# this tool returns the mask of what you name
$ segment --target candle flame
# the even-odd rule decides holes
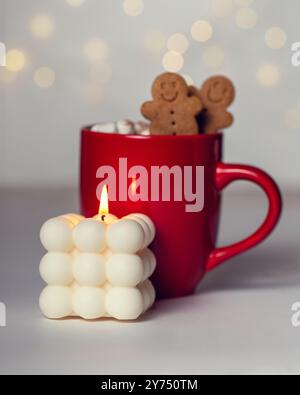
[[[137,188],[137,179],[135,175],[132,179],[131,188],[131,192],[133,196],[136,194]]]
[[[108,192],[107,185],[104,185],[102,190],[101,195],[99,209],[99,215],[107,215],[109,212],[109,207]]]

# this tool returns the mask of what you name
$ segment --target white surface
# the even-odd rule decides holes
[[[145,42],[150,30],[159,30],[166,39],[178,32],[185,35],[190,41],[189,49],[184,55],[185,63],[182,73],[190,75],[198,86],[209,76],[216,73],[225,73],[231,77],[237,86],[237,99],[232,109],[236,119],[234,126],[226,132],[226,156],[230,161],[248,163],[262,167],[281,180],[292,185],[299,182],[298,176],[300,135],[299,130],[289,130],[285,123],[286,111],[298,108],[300,70],[291,64],[291,44],[300,40],[299,24],[300,0],[257,0],[251,4],[258,14],[258,25],[249,30],[242,30],[235,25],[237,6],[228,18],[216,18],[212,13],[211,0],[189,0],[183,4],[182,0],[146,0],[144,13],[136,17],[129,17],[124,14],[122,7],[123,0],[106,1],[88,0],[80,7],[70,7],[65,0],[38,1],[0,0],[0,38],[9,48],[20,48],[25,52],[27,59],[26,67],[12,84],[0,84],[0,140],[0,185],[29,185],[56,186],[75,185],[78,178],[79,126],[100,122],[114,121],[124,118],[141,120],[140,107],[143,102],[150,99],[151,84],[156,75],[163,71],[162,60],[167,49],[165,44],[159,53],[151,53],[146,49]],[[111,79],[104,84],[93,78],[95,67],[86,57],[83,50],[89,40],[95,36],[107,41],[109,56],[104,61],[104,70],[111,69]],[[46,40],[39,40],[33,37],[30,31],[30,23],[35,14],[48,14],[55,22],[54,36]],[[258,69],[264,64],[274,64],[281,68],[281,81],[273,88],[262,87],[257,80]],[[273,26],[281,26],[287,32],[287,42],[284,48],[276,51],[267,47],[264,39],[266,31]],[[212,39],[205,43],[197,43],[192,38],[190,32],[193,22],[203,19],[207,20],[213,25],[214,33]],[[56,73],[55,85],[49,89],[40,89],[34,83],[33,76],[37,68],[43,66],[51,67]],[[220,70],[212,70],[202,61],[206,49],[215,46],[222,48],[225,54],[225,62]]]
[[[300,373],[300,329],[293,328],[291,324],[293,302],[300,301],[299,196],[287,196],[285,200],[286,210],[280,226],[270,239],[258,248],[229,262],[217,270],[207,275],[196,294],[186,298],[158,302],[155,307],[136,323],[121,323],[107,319],[99,322],[87,322],[77,319],[69,319],[65,321],[49,321],[42,317],[38,305],[38,297],[44,285],[39,277],[38,264],[44,252],[38,240],[39,229],[44,220],[54,215],[76,210],[76,193],[48,191],[1,191],[0,283],[0,300],[7,305],[7,328],[0,328],[0,373],[118,374],[159,373],[187,374],[191,373]],[[266,206],[260,194],[251,193],[248,197],[229,192],[224,205],[224,218],[221,233],[222,242],[232,241],[249,232],[259,223]]]

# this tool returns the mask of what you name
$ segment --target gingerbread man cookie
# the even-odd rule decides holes
[[[200,132],[207,133],[213,133],[221,129],[231,126],[234,120],[233,115],[226,110],[233,103],[235,96],[235,90],[234,86],[230,80],[223,76],[216,76],[208,79],[203,85],[199,92],[196,96],[202,99],[204,109],[199,116],[198,120]],[[195,88],[190,86],[189,90],[190,94],[195,94]]]
[[[196,115],[202,110],[202,103],[200,98],[196,96],[189,97],[188,92],[188,87],[184,79],[176,73],[165,73],[156,78],[152,87],[152,94],[154,101],[143,103],[141,110],[144,117],[151,121],[150,130],[150,135],[169,135],[194,134],[198,134],[198,125],[196,119]]]

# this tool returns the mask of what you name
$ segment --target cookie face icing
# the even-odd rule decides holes
[[[152,88],[153,101],[144,103],[141,110],[143,116],[151,121],[150,130],[150,135],[169,135],[194,134],[198,134],[198,125],[196,121],[196,115],[202,110],[202,103],[200,97],[189,97],[188,87],[184,79],[180,76],[174,73],[164,73],[155,79]]]
[[[156,79],[153,84],[152,90],[152,94],[154,99],[159,101],[160,100],[167,102],[172,103],[176,102],[178,100],[185,99],[187,95],[188,88],[183,78],[176,74],[172,73],[165,73]]]

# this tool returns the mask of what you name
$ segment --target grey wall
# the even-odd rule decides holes
[[[0,40],[6,43],[8,49],[18,48],[26,53],[27,61],[24,69],[20,71],[13,82],[3,83],[4,70],[0,70],[0,128],[0,182],[0,186],[39,185],[73,185],[77,182],[79,154],[79,126],[102,120],[115,120],[125,117],[140,119],[139,106],[150,95],[150,85],[154,76],[162,71],[162,58],[167,49],[152,54],[145,46],[145,34],[152,29],[158,29],[167,37],[177,32],[183,33],[189,38],[190,46],[185,56],[185,65],[181,72],[191,75],[198,84],[208,76],[216,72],[203,63],[203,50],[212,45],[217,45],[225,50],[225,62],[219,71],[232,77],[237,87],[238,96],[233,109],[236,119],[235,125],[226,132],[226,157],[228,161],[250,163],[264,168],[288,186],[299,186],[299,162],[300,130],[287,128],[285,118],[288,110],[297,108],[300,98],[300,69],[291,66],[291,44],[295,41],[300,41],[300,2],[296,0],[255,0],[251,5],[258,13],[258,23],[254,29],[242,30],[236,26],[235,19],[236,6],[232,15],[222,19],[213,16],[210,0],[144,0],[145,10],[140,16],[130,17],[124,14],[121,0],[86,0],[81,7],[72,7],[64,0],[0,0]],[[95,82],[90,74],[91,63],[83,54],[82,49],[87,41],[96,35],[106,40],[109,47],[107,62],[112,72],[111,81],[104,83]],[[30,22],[33,16],[40,13],[45,13],[51,16],[55,22],[54,35],[47,39],[38,40],[30,33]],[[257,81],[257,70],[265,61],[281,68],[281,79],[278,85],[267,89]],[[214,27],[214,37],[206,43],[195,42],[190,35],[191,24],[197,19],[208,19]],[[284,48],[277,50],[268,49],[264,41],[265,32],[271,25],[280,25],[287,33],[287,42]],[[56,82],[50,89],[40,89],[33,81],[34,71],[41,66],[50,66],[56,73]]]

